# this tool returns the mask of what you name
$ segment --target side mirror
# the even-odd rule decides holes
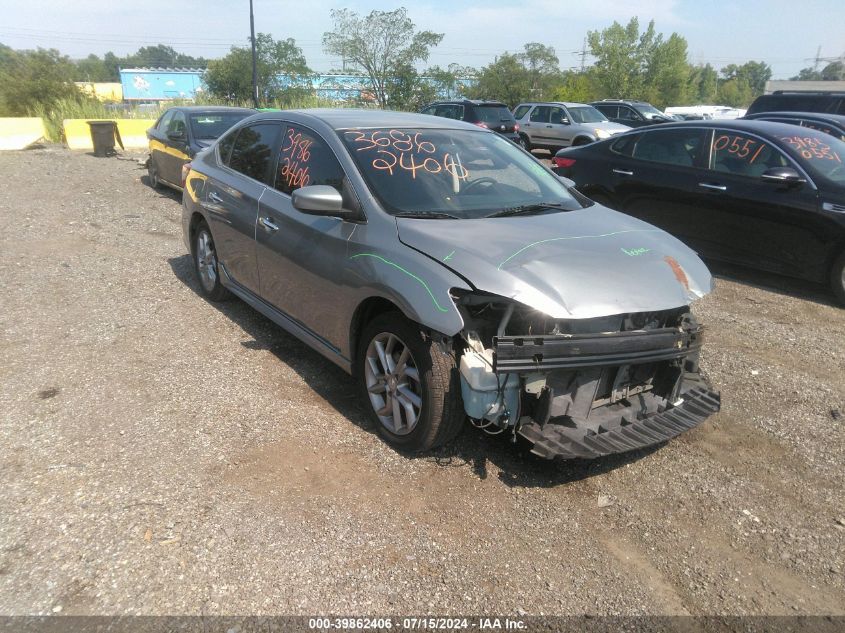
[[[775,167],[767,170],[760,176],[761,180],[772,183],[783,184],[800,184],[807,181],[793,168],[789,167]]]
[[[353,215],[353,213],[343,209],[343,200],[341,195],[334,187],[326,185],[311,185],[294,190],[292,194],[292,206],[302,212],[307,214],[324,216],[345,217]]]
[[[560,122],[561,124],[566,125],[570,125],[570,120],[566,117],[561,117]]]

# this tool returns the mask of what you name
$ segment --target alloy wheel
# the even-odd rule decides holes
[[[366,353],[364,370],[365,382],[372,407],[382,425],[390,432],[397,435],[406,435],[412,432],[419,420],[422,407],[422,387],[417,366],[409,347],[395,334],[388,332],[382,332],[371,339]]]

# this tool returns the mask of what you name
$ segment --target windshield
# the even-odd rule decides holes
[[[218,138],[233,125],[246,117],[249,113],[215,113],[193,114],[190,117],[190,123],[192,132],[195,139],[201,139],[212,140]]]
[[[367,182],[388,213],[469,219],[485,217],[516,208],[531,207],[531,212],[539,213],[578,209],[582,206],[568,191],[562,181],[512,143],[499,135],[480,130],[384,129],[338,132]]]
[[[590,123],[607,122],[608,120],[604,115],[595,108],[591,106],[580,106],[576,107],[569,107],[568,110],[574,123]]]
[[[637,108],[642,115],[647,119],[651,120],[657,117],[662,118],[666,118],[666,115],[662,112],[650,105],[638,105]]]
[[[781,137],[787,150],[795,160],[810,173],[840,185],[845,185],[845,166],[842,161],[845,157],[845,142],[834,137],[811,129],[804,129],[799,133]]]

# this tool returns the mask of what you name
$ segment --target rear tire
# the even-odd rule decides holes
[[[454,438],[461,430],[465,416],[462,403],[459,378],[454,353],[447,353],[415,324],[396,311],[377,316],[362,331],[355,366],[360,397],[379,433],[386,442],[401,451],[420,452],[445,444]]]
[[[520,134],[521,145],[526,151],[530,153],[533,148],[528,136],[524,134]]]
[[[845,251],[843,251],[836,260],[832,266],[830,279],[831,283],[831,289],[841,305],[845,306]]]
[[[209,228],[205,221],[201,221],[197,226],[194,236],[192,246],[195,273],[199,282],[201,294],[209,300],[215,302],[231,299],[231,293],[222,285],[219,272],[219,263],[217,258],[215,244]]]
[[[161,184],[159,180],[158,175],[157,169],[155,166],[154,160],[151,156],[148,162],[148,178],[150,186],[154,189],[159,189]]]

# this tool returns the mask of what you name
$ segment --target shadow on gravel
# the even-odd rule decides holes
[[[778,294],[801,299],[829,306],[837,307],[838,303],[830,290],[825,286],[808,281],[786,277],[722,262],[706,260],[707,265],[714,276]]]
[[[646,449],[590,461],[549,462],[531,455],[523,444],[501,436],[489,436],[467,424],[463,432],[448,445],[420,454],[399,453],[407,459],[430,461],[444,468],[468,468],[480,479],[488,479],[488,464],[494,464],[499,471],[498,477],[503,484],[510,487],[552,487],[577,481],[608,472],[640,459],[660,448],[662,444]],[[370,433],[378,433],[358,400],[353,379],[341,369],[240,300],[209,304],[241,327],[253,340],[240,343],[248,350],[267,350],[300,375],[313,391],[354,424]],[[175,276],[205,301],[199,291],[190,254],[167,260]]]
[[[182,192],[171,188],[161,184],[157,189],[152,188],[148,176],[144,174],[140,179],[142,183],[150,188],[161,197],[170,199],[177,203],[181,206],[182,202]]]

